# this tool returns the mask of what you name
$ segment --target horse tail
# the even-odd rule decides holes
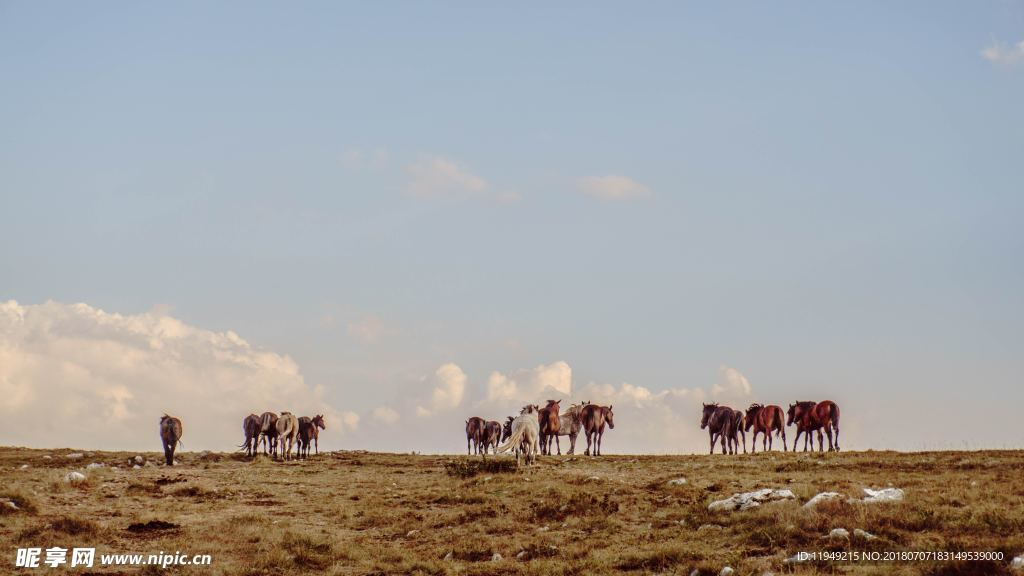
[[[832,402],[831,409],[831,416],[835,433],[835,443],[838,450],[839,438],[840,411],[838,405]]]
[[[518,430],[514,430],[506,442],[506,443],[498,447],[497,450],[500,454],[506,452],[515,446],[521,441],[524,434],[525,427],[521,426]]]

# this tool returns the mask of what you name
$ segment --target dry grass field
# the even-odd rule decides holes
[[[235,454],[180,454],[181,466],[129,468],[127,462],[135,453],[87,452],[82,460],[67,460],[68,450],[0,449],[0,500],[13,500],[19,509],[0,506],[0,541],[4,556],[0,573],[91,573],[78,568],[14,569],[16,548],[93,546],[102,552],[156,554],[162,551],[212,555],[212,567],[92,568],[95,574],[609,574],[614,573],[717,574],[727,565],[740,574],[1012,574],[1009,559],[1024,552],[1024,451],[914,453],[868,452],[815,455],[774,453],[736,456],[665,456],[541,457],[538,466],[516,472],[505,457],[488,457],[488,469],[477,469],[477,458],[347,452],[327,453],[299,462],[249,461]],[[1001,551],[1007,559],[1000,562],[784,562],[799,551],[902,551]],[[709,512],[709,502],[759,488],[790,488],[798,498],[743,511]],[[867,504],[836,500],[808,510],[801,505],[818,492],[833,491],[860,498],[863,488],[892,486],[905,490],[903,502]],[[832,528],[864,529],[878,539],[833,540],[827,536]],[[70,470],[85,471],[87,480],[76,486],[62,481]],[[94,461],[107,467],[85,470]],[[158,463],[158,453],[143,454]]]

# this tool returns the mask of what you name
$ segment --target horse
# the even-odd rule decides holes
[[[746,454],[745,429],[745,424],[746,420],[743,412],[738,410],[733,410],[733,419],[732,434],[729,440],[732,445],[733,453],[737,454],[739,453],[736,447],[736,443],[741,443],[743,448],[743,453]]]
[[[484,419],[479,417],[474,416],[467,420],[465,428],[467,440],[467,454],[473,454],[474,448],[476,453],[480,453],[480,448],[485,425]]]
[[[245,450],[248,457],[252,457],[256,455],[258,447],[257,444],[261,429],[261,424],[260,417],[254,414],[251,414],[243,420],[243,432],[245,435],[245,439],[241,445],[240,444],[238,449]]]
[[[797,435],[794,441],[794,452],[801,432],[805,434],[805,444],[804,451],[807,451],[808,438],[810,439],[811,451],[813,451],[813,441],[812,432],[817,430],[818,434],[819,453],[824,450],[822,429],[827,434],[829,445],[829,451],[839,451],[839,427],[840,413],[838,405],[829,400],[816,403],[812,401],[800,401],[789,405],[787,425],[797,424]],[[835,432],[835,441],[833,445],[833,428]]]
[[[521,455],[525,454],[526,464],[530,465],[536,462],[536,456],[539,449],[539,419],[537,415],[541,409],[535,405],[528,405],[523,408],[520,416],[512,420],[511,433],[507,441],[496,449],[502,454],[510,449],[515,449],[517,466],[519,465]]]
[[[512,423],[516,417],[512,416],[508,416],[505,422],[502,427],[502,434],[501,441],[503,442],[508,439],[511,435],[512,431]]]
[[[584,455],[590,455],[599,456],[600,452],[601,442],[606,424],[610,429],[614,429],[612,406],[605,407],[594,404],[589,404],[582,407],[580,418],[582,427],[585,431],[587,442],[587,448]],[[592,444],[594,448],[593,455],[591,450]]]
[[[181,439],[183,430],[180,419],[170,416],[165,413],[161,418],[160,423],[160,434],[163,446],[166,464],[168,466],[174,466],[174,454],[176,446],[181,443]]]
[[[321,414],[312,418],[306,417],[300,417],[298,420],[298,434],[299,456],[308,458],[308,450],[311,440],[314,445],[316,454],[318,454],[318,435],[320,429],[326,429],[324,418]]]
[[[735,454],[735,448],[734,444],[736,436],[736,426],[742,423],[736,416],[735,411],[726,406],[720,406],[716,403],[704,403],[701,424],[701,429],[708,428],[710,440],[710,454],[714,453],[715,444],[720,438],[722,449],[722,454]]]
[[[582,427],[582,424],[580,419],[582,407],[590,403],[586,402],[581,405],[577,404],[569,407],[566,412],[559,416],[560,421],[559,426],[559,430],[555,438],[556,448],[561,456],[559,438],[561,436],[568,436],[570,440],[570,447],[566,454],[573,455],[578,434]]]
[[[276,458],[277,450],[277,431],[276,424],[278,420],[278,416],[271,412],[264,412],[260,417],[260,430],[258,444],[262,443],[265,455],[270,455]]]
[[[548,400],[546,406],[539,412],[540,439],[541,453],[545,455],[550,455],[550,445],[557,436],[560,429],[560,422],[559,413],[561,400]]]
[[[785,424],[785,419],[783,411],[780,406],[772,405],[753,404],[746,410],[746,423],[745,430],[749,431],[753,427],[753,432],[751,452],[756,454],[756,438],[759,433],[763,434],[763,448],[766,452],[772,448],[772,438],[771,433],[775,432],[776,436],[781,436],[784,446],[784,451],[789,451],[786,445]]]
[[[487,454],[488,449],[493,449],[496,454],[497,447],[501,440],[502,432],[502,426],[500,422],[496,421],[487,421],[484,426],[482,436],[483,454]]]
[[[282,458],[286,461],[291,458],[292,449],[298,435],[298,419],[291,413],[283,410],[275,425],[278,440],[280,444]]]

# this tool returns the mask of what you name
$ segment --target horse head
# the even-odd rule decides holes
[[[607,423],[610,429],[614,429],[614,420],[613,422],[614,415],[612,409],[612,405],[610,405],[603,410],[606,423]]]
[[[703,403],[703,410],[701,424],[701,429],[705,429],[708,425],[711,418],[718,407],[718,403]]]
[[[310,422],[320,429],[326,429],[325,421],[323,415],[317,414]]]

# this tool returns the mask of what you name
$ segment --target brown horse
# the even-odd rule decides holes
[[[308,449],[311,442],[315,445],[315,454],[318,454],[318,440],[319,430],[326,429],[324,418],[321,414],[312,418],[308,417],[302,417],[298,418],[299,428],[298,442],[299,446],[299,457],[303,457],[308,458]]]
[[[594,404],[588,404],[582,408],[580,418],[583,429],[586,435],[587,443],[587,448],[584,455],[592,455],[591,447],[594,446],[593,455],[599,456],[601,452],[601,442],[606,424],[610,429],[614,429],[612,406],[605,407]]]
[[[737,432],[735,428],[743,422],[736,416],[737,412],[726,406],[720,406],[716,403],[705,404],[703,406],[701,429],[708,429],[710,440],[710,454],[714,453],[715,444],[720,440],[723,454],[736,454],[735,445]]]
[[[467,453],[472,455],[474,448],[479,454],[485,426],[486,424],[482,418],[474,416],[466,421]]]
[[[508,416],[505,422],[502,427],[502,433],[501,442],[505,442],[512,434],[512,424],[515,419],[515,416]]]
[[[260,417],[260,431],[258,443],[262,443],[265,455],[270,455],[276,458],[277,446],[277,423],[278,417],[275,413],[269,412],[264,412]]]
[[[174,466],[174,454],[176,446],[180,443],[183,430],[180,419],[164,414],[160,421],[160,434],[163,446],[166,464],[168,466]]]
[[[560,429],[560,421],[559,417],[560,405],[560,401],[548,400],[546,406],[540,410],[538,417],[540,428],[540,443],[541,453],[545,455],[550,455],[550,446],[553,440],[556,439]]]
[[[493,449],[495,454],[497,453],[497,447],[501,440],[502,430],[502,426],[500,422],[494,421],[486,421],[484,427],[482,437],[483,453],[486,454],[489,449]]]
[[[780,406],[772,405],[752,404],[746,411],[746,424],[745,428],[748,432],[753,427],[753,432],[751,452],[756,452],[756,438],[759,433],[763,434],[763,450],[771,450],[772,444],[771,432],[775,432],[777,436],[781,435],[784,446],[784,451],[788,451],[786,444],[785,427],[785,416]]]
[[[745,427],[746,419],[744,413],[738,410],[733,410],[733,417],[732,434],[729,440],[732,445],[734,453],[739,454],[735,444],[741,444],[743,449],[743,453],[746,454]]]
[[[245,441],[238,447],[242,450],[245,450],[248,457],[252,457],[256,455],[258,446],[257,444],[261,429],[261,424],[260,417],[254,414],[251,414],[243,420],[243,432],[245,435]]]
[[[582,407],[590,403],[585,401],[582,405],[578,404],[572,405],[559,417],[560,421],[560,427],[559,431],[555,437],[556,446],[559,455],[561,455],[560,448],[559,436],[568,436],[570,441],[570,447],[566,454],[573,455],[578,434],[582,428],[582,424],[580,420]]]
[[[817,431],[818,435],[819,452],[824,450],[822,429],[827,434],[829,445],[829,451],[839,451],[839,430],[840,412],[838,406],[829,400],[816,403],[811,401],[800,401],[789,405],[787,425],[797,424],[797,433],[794,443],[794,452],[801,432],[805,434],[805,444],[804,451],[807,451],[808,439],[813,452],[813,441],[812,432]],[[835,436],[833,445],[833,429]]]

